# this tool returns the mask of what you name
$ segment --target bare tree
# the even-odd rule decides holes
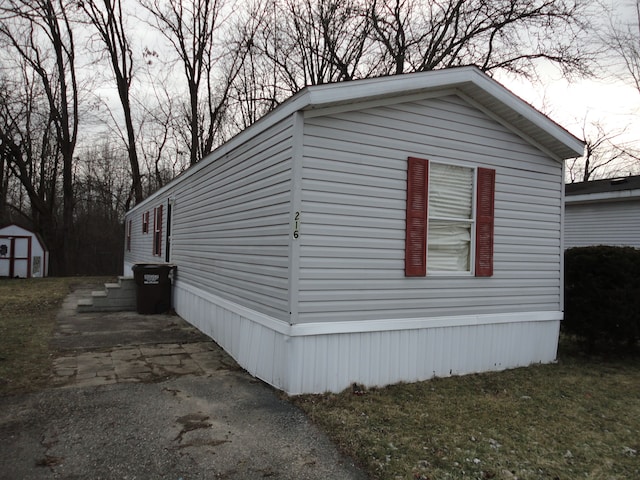
[[[36,151],[34,132],[30,127],[33,104],[26,103],[22,112],[10,108],[5,111],[8,123],[3,126],[2,139],[9,164],[27,191],[32,206],[38,214],[33,220],[50,241],[50,246],[57,254],[53,270],[63,275],[68,269],[67,260],[63,246],[65,237],[72,235],[74,198],[73,181],[73,157],[77,141],[78,125],[78,88],[75,66],[75,47],[72,27],[67,12],[67,5],[64,0],[6,0],[0,8],[3,20],[0,24],[0,36],[12,53],[16,55],[24,73],[27,90],[17,89],[29,95],[30,79],[38,84],[46,110],[40,133],[43,145]],[[33,152],[40,150],[43,161],[40,165],[43,170],[50,168],[54,175],[48,183],[49,203],[45,202],[41,196],[44,191],[43,184],[34,183]],[[62,164],[62,235],[57,235],[53,212],[59,159]],[[53,167],[47,162],[45,158],[53,158]],[[40,183],[47,179],[41,174]],[[55,139],[52,143],[49,134]]]
[[[149,72],[150,78],[148,94],[140,99],[141,118],[139,122],[140,128],[138,136],[141,154],[148,177],[145,183],[147,191],[149,195],[167,183],[189,165],[184,159],[185,151],[180,149],[180,126],[176,121],[176,101],[167,80],[156,73]],[[158,54],[155,52],[145,51],[145,57],[157,58]],[[151,67],[155,62],[148,59],[147,64]]]
[[[613,53],[615,58],[622,63],[623,69],[623,80],[631,82],[640,94],[640,0],[635,0],[631,10],[633,15],[625,16],[620,22],[611,14],[608,30],[605,35],[605,42]]]
[[[142,181],[136,145],[136,136],[133,122],[131,94],[131,86],[133,78],[133,57],[125,21],[127,13],[123,11],[122,0],[83,0],[77,3],[96,30],[104,52],[108,58],[113,72],[120,101],[123,110],[126,136],[124,139],[128,153],[131,172],[132,187],[131,192],[136,204],[143,200]]]
[[[585,140],[585,154],[581,157],[567,162],[567,181],[571,183],[618,176],[624,176],[637,173],[640,166],[637,155],[633,151],[632,145],[622,140],[626,133],[626,129],[613,129],[604,126],[598,122],[587,124],[586,119],[582,128],[582,135]]]
[[[371,57],[370,27],[366,14],[366,2],[358,0],[280,0],[272,0],[264,11],[267,19],[254,41],[253,45],[276,69],[276,81],[288,96],[307,85],[314,85],[367,77],[375,73],[371,62],[365,61]]]
[[[163,34],[173,48],[177,55],[185,76],[188,90],[188,106],[186,112],[186,123],[188,134],[187,143],[191,166],[212,150],[215,143],[220,140],[219,135],[221,125],[233,81],[240,70],[247,50],[246,45],[222,40],[223,28],[228,16],[233,10],[233,6],[224,0],[179,0],[171,2],[165,2],[161,0],[142,0],[142,4],[152,15],[155,20],[154,26]],[[216,72],[221,76],[216,78]]]
[[[375,39],[383,55],[384,73],[400,73],[473,64],[485,71],[500,69],[526,75],[535,73],[536,62],[541,59],[550,61],[561,67],[567,76],[587,72],[592,52],[580,38],[588,29],[585,10],[589,3],[578,0],[456,0],[432,1],[408,0],[372,0],[369,14]]]
[[[106,138],[99,138],[92,146],[83,150],[76,163],[76,173],[74,185],[76,190],[76,208],[75,215],[78,234],[69,247],[74,250],[73,263],[74,271],[90,274],[100,275],[118,273],[122,265],[124,250],[124,231],[122,219],[127,209],[126,203],[129,196],[131,176],[129,170],[128,153],[124,147],[117,148]]]

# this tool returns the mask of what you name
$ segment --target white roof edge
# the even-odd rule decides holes
[[[162,194],[174,184],[176,180],[190,177],[212,162],[222,157],[252,137],[257,135],[300,110],[318,108],[341,103],[355,103],[374,98],[403,95],[442,88],[458,87],[464,90],[464,85],[474,85],[561,143],[577,156],[583,156],[584,148],[583,142],[475,66],[464,66],[430,71],[380,77],[305,87],[259,120],[217,148],[194,166],[189,168],[173,180],[127,212],[132,212],[143,206]]]
[[[308,87],[310,95],[309,103],[305,108],[318,108],[333,103],[362,101],[366,99],[385,96],[391,96],[435,89],[457,87],[464,91],[464,84],[473,84],[563,144],[577,156],[582,156],[584,152],[584,142],[579,139],[498,82],[484,73],[478,68],[474,66],[452,68],[359,80],[351,82],[343,82],[340,89],[332,88],[337,84],[330,84]],[[416,82],[417,77],[420,81]]]
[[[640,189],[633,190],[623,190],[604,192],[599,192],[565,196],[565,203],[588,203],[609,200],[623,200],[636,198],[640,198]]]
[[[486,91],[519,113],[529,121],[537,125],[569,148],[579,157],[584,154],[585,143],[550,118],[522,99],[494,79],[484,74],[479,69],[474,68],[478,82],[486,84]]]

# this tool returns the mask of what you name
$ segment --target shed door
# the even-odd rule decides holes
[[[0,236],[0,277],[11,277],[30,278],[31,237],[11,236]]]

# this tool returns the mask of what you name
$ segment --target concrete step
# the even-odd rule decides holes
[[[78,312],[120,311],[131,311],[136,309],[136,286],[133,277],[122,277],[118,277],[118,282],[106,283],[104,290],[93,291],[90,298],[78,300]]]

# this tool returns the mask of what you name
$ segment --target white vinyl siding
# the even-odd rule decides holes
[[[188,181],[179,183],[175,193],[175,203],[172,210],[171,261],[178,266],[178,277],[181,282],[206,290],[221,297],[282,320],[288,320],[288,247],[291,179],[291,119],[274,126],[221,158],[217,159],[190,177]]]
[[[567,197],[565,208],[565,221],[564,244],[565,248],[580,246],[600,245],[629,246],[640,248],[640,199],[629,199],[614,201],[605,201],[594,203],[574,204],[569,201],[571,197]]]
[[[299,322],[315,322],[512,312],[560,311],[560,293],[561,163],[552,159],[460,98],[452,96],[324,115],[316,111],[305,119],[299,300]],[[409,156],[474,168],[481,166],[496,169],[494,251],[494,275],[490,278],[476,278],[467,276],[408,278],[404,277],[404,250],[407,160]]]

